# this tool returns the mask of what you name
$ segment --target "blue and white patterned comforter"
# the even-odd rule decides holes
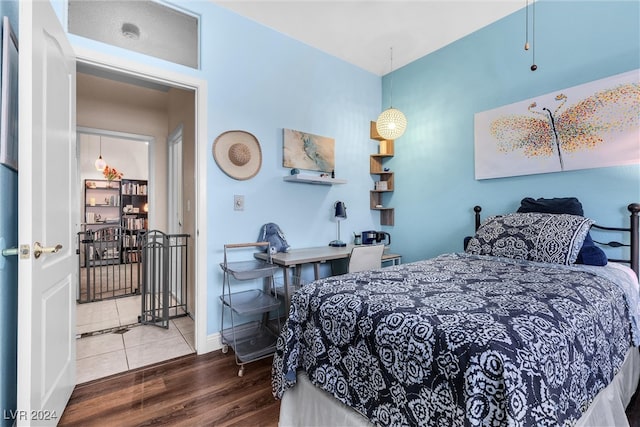
[[[297,369],[304,369],[312,382],[378,425],[422,425],[445,426],[480,425],[570,425],[578,419],[598,392],[606,386],[617,372],[629,347],[638,337],[637,320],[629,321],[638,311],[637,283],[620,286],[597,273],[603,270],[572,267],[465,254],[446,254],[433,259],[376,270],[327,278],[306,285],[293,296],[289,317],[279,339],[272,370],[274,395],[278,397],[295,384]],[[634,298],[635,307],[629,309],[627,298]]]

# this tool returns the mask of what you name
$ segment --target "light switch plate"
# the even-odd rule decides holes
[[[239,211],[243,211],[244,209],[244,195],[234,195],[234,210]]]

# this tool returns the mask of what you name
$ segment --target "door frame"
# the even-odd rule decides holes
[[[208,239],[207,224],[207,181],[206,177],[208,144],[207,139],[207,80],[155,67],[95,51],[79,46],[73,46],[76,54],[76,61],[98,68],[163,84],[182,89],[194,91],[195,97],[195,150],[194,169],[196,190],[195,195],[195,243],[195,302],[196,306],[195,327],[195,345],[197,354],[202,354],[216,349],[213,344],[207,342],[207,244]],[[206,179],[196,179],[201,175]]]
[[[183,183],[182,177],[183,169],[182,163],[183,151],[183,124],[180,124],[170,133],[167,139],[168,181],[169,188],[168,189],[167,204],[169,208],[167,214],[167,230],[169,234],[181,234],[183,229],[183,216],[182,199],[184,196],[182,189]],[[176,163],[174,145],[180,144],[179,157],[180,163]],[[175,214],[177,209],[179,211],[178,224],[176,227]],[[174,185],[172,181],[172,177],[178,179],[178,186]],[[175,169],[175,164],[179,164],[177,172]]]

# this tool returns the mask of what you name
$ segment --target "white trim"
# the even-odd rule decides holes
[[[167,230],[169,234],[182,234],[184,221],[183,212],[183,206],[182,202],[184,196],[183,185],[183,125],[179,124],[174,131],[170,133],[167,139],[167,174],[168,180],[167,205]],[[176,153],[175,145],[179,145],[178,155]],[[176,212],[178,218],[176,222]]]
[[[208,89],[206,80],[188,75],[150,66],[77,46],[74,46],[77,61],[126,74],[133,75],[149,80],[175,87],[195,91],[196,117],[195,166],[194,170],[196,187],[195,218],[196,229],[194,238],[196,251],[195,262],[196,311],[195,328],[195,342],[197,353],[202,354],[212,350],[208,342],[207,333],[207,283],[207,243],[208,239],[207,230],[207,176],[206,171],[208,146],[207,139],[207,99]],[[197,178],[202,175],[202,179]]]
[[[167,139],[168,144],[174,143],[177,138],[182,136],[183,128],[184,127],[182,123],[180,123],[169,135]]]
[[[198,354],[201,354],[222,349],[223,347],[220,333],[216,331],[216,333],[206,336],[205,344],[202,349],[198,351]]]

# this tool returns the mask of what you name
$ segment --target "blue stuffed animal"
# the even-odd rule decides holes
[[[278,252],[287,252],[291,249],[285,238],[284,234],[276,223],[265,223],[261,228],[260,235],[259,233],[258,241],[265,241],[270,243],[271,254],[274,254]]]

